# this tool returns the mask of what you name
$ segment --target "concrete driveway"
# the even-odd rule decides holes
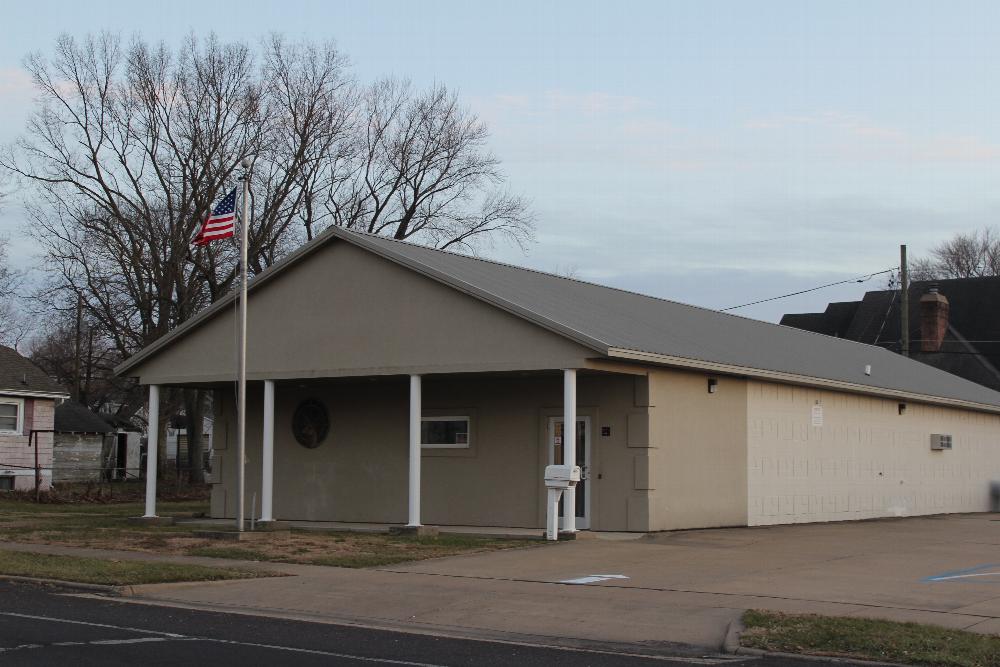
[[[480,556],[419,562],[396,571],[467,577],[514,579],[524,581],[563,582],[593,575],[609,575],[586,585],[715,595],[721,604],[725,597],[754,597],[762,607],[845,612],[894,618],[915,619],[1000,634],[1000,514],[969,514],[857,522],[687,531],[649,535],[638,539],[615,541],[595,537],[557,545],[543,551],[497,552]]]
[[[137,596],[143,600],[468,636],[520,638],[531,642],[624,645],[651,652],[718,650],[729,622],[749,608],[877,617],[924,622],[1000,635],[1000,515],[979,514],[828,524],[688,531],[626,539],[591,537],[537,548],[440,559],[372,571],[296,566],[294,578],[140,588]]]

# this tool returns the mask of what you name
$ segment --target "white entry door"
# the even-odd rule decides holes
[[[589,487],[591,456],[591,430],[589,417],[578,417],[575,437],[576,449],[576,463],[581,469],[581,479],[576,488],[576,528],[581,529],[590,529],[590,491]],[[563,464],[564,442],[564,423],[562,417],[550,417],[548,427],[548,461],[550,465]],[[562,503],[560,500],[560,518],[563,514]]]

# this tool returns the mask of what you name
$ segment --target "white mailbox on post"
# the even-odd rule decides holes
[[[550,465],[545,468],[545,484],[548,491],[547,514],[547,531],[546,535],[548,540],[558,540],[559,515],[559,502],[564,490],[575,486],[581,480],[581,470],[579,466],[557,465]]]

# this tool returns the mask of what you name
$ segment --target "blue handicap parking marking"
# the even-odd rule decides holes
[[[920,581],[929,583],[950,581],[955,582],[964,582],[991,583],[1000,584],[1000,564],[984,564],[965,569],[945,572],[927,577]]]

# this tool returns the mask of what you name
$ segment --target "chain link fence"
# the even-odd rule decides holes
[[[22,496],[31,495],[39,502],[70,500],[119,502],[144,499],[145,489],[145,453],[139,464],[131,467],[109,467],[97,465],[54,463],[50,465],[29,466],[0,461],[0,491]],[[165,465],[158,467],[160,471],[157,487],[157,496],[165,498],[199,498],[207,496],[209,486],[203,482],[192,481],[192,467],[184,465],[179,465],[173,460],[167,460]]]

